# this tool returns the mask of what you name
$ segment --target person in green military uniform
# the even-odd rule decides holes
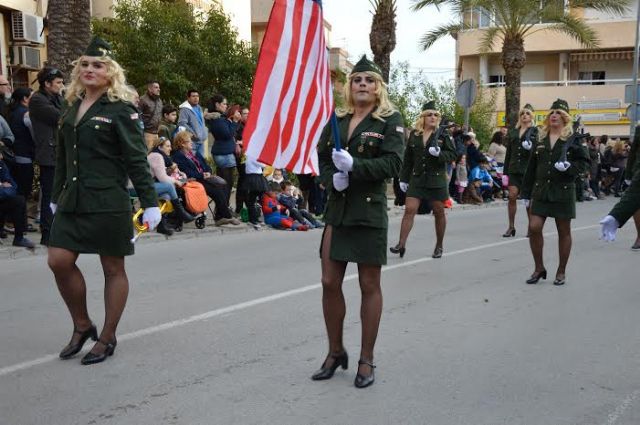
[[[632,216],[635,223],[637,234],[635,242],[630,249],[636,251],[640,251],[640,144],[640,124],[635,129],[635,134],[634,139],[628,159],[625,173],[625,177],[628,187],[620,200],[614,207],[609,214],[600,221],[602,227],[601,238],[607,241],[614,241],[616,236],[617,229],[623,226]]]
[[[534,142],[538,139],[538,130],[535,124],[534,109],[530,104],[526,104],[519,112],[519,117],[518,122],[515,127],[508,132],[507,139],[507,149],[504,167],[504,174],[508,176],[508,230],[501,236],[506,237],[514,237],[516,233],[515,226],[515,218],[517,210],[517,200],[521,190],[522,183]],[[527,207],[527,215],[529,218],[530,212]]]
[[[114,353],[116,345],[116,328],[127,300],[128,286],[124,257],[133,254],[133,227],[130,201],[127,189],[127,178],[131,179],[144,209],[143,221],[152,229],[159,223],[161,216],[146,157],[146,149],[136,110],[130,102],[133,94],[126,84],[122,68],[112,59],[109,44],[96,36],[74,67],[66,95],[68,106],[60,120],[58,135],[56,167],[53,187],[51,208],[54,214],[48,249],[48,264],[54,274],[58,288],[70,312],[74,327],[71,342],[59,353],[62,359],[70,358],[79,352],[88,338],[98,341],[82,359],[83,364],[99,363]],[[99,253],[105,279],[105,323],[99,337],[87,311],[85,279],[76,264],[79,253]]]
[[[361,310],[362,330],[362,343],[358,370],[354,384],[361,389],[374,383],[373,353],[382,310],[381,267],[386,261],[388,219],[387,215],[386,180],[398,175],[402,161],[404,129],[401,116],[390,102],[380,68],[364,56],[353,69],[345,86],[345,109],[337,111],[340,138],[344,148],[339,150],[332,149],[335,145],[330,125],[326,126],[321,136],[318,147],[320,179],[328,194],[324,217],[326,225],[320,246],[323,294],[322,302],[329,343],[329,354],[319,370],[311,376],[313,380],[330,379],[338,367],[347,368],[348,358],[342,339],[346,306],[342,288],[346,267],[349,262],[357,263],[362,300]]]
[[[589,165],[589,157],[586,148],[573,141],[572,120],[567,102],[558,98],[552,105],[539,133],[539,137],[534,146],[524,177],[522,187],[522,197],[530,204],[531,214],[529,223],[530,245],[535,264],[535,270],[526,283],[535,284],[541,278],[546,279],[547,273],[543,263],[543,227],[548,216],[555,218],[559,241],[559,262],[554,282],[555,285],[563,285],[565,281],[566,267],[571,249],[571,219],[576,218],[575,205],[576,201],[575,184],[576,175],[586,170]]]
[[[398,245],[390,248],[391,253],[398,253],[402,258],[406,250],[406,242],[413,225],[415,217],[422,201],[430,202],[435,220],[436,244],[432,257],[441,258],[443,251],[443,242],[446,226],[446,219],[444,203],[449,197],[446,165],[456,160],[455,147],[448,134],[443,131],[436,141],[435,137],[441,120],[441,115],[436,106],[435,101],[428,101],[422,107],[422,111],[414,125],[414,130],[411,131],[404,156],[403,166],[400,175],[400,189],[406,193],[405,209],[402,221]]]

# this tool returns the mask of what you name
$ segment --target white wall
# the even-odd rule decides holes
[[[225,12],[231,19],[231,24],[235,27],[238,32],[240,40],[251,43],[251,0],[222,0],[223,8]]]
[[[590,9],[585,9],[585,18],[589,20],[603,21],[607,21],[625,19],[625,20],[630,19],[635,20],[637,16],[638,4],[638,0],[633,0],[629,10],[621,16],[601,12]]]

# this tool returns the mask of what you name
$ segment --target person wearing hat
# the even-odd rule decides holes
[[[444,209],[444,203],[449,197],[446,165],[456,160],[456,152],[454,144],[446,131],[442,132],[436,141],[435,139],[441,119],[441,115],[436,106],[434,101],[428,101],[422,107],[422,112],[414,125],[415,130],[411,131],[405,152],[402,170],[400,174],[400,187],[406,194],[405,210],[403,215],[398,245],[390,248],[390,252],[399,254],[402,258],[406,250],[406,242],[413,225],[415,216],[422,201],[430,202],[435,220],[436,244],[432,257],[441,259],[443,251],[443,242],[446,226],[446,217]]]
[[[57,156],[51,206],[54,216],[49,238],[48,264],[54,274],[58,288],[70,312],[74,327],[70,342],[60,353],[60,358],[67,359],[78,353],[88,338],[98,341],[82,359],[82,365],[101,362],[114,353],[116,345],[116,328],[125,306],[128,293],[128,280],[125,269],[125,256],[134,254],[131,208],[126,180],[131,180],[144,210],[143,221],[152,230],[160,221],[161,216],[146,156],[146,147],[136,110],[130,102],[134,95],[127,85],[122,67],[112,58],[110,44],[95,36],[83,55],[75,63],[65,97],[69,105],[61,118],[58,133]],[[85,279],[75,262],[81,253],[99,254],[105,278],[105,322],[100,335],[91,320],[87,308]]]
[[[529,222],[530,244],[535,264],[535,271],[526,282],[535,285],[541,278],[546,280],[547,272],[543,263],[543,228],[547,217],[555,218],[559,242],[559,262],[554,282],[554,286],[565,284],[566,268],[571,249],[571,221],[576,215],[575,205],[576,201],[575,179],[578,174],[585,171],[589,165],[588,151],[581,145],[573,142],[572,118],[569,112],[569,106],[566,101],[559,99],[553,103],[540,131],[538,140],[533,143],[531,156],[522,182],[522,197],[531,209]]]
[[[330,379],[338,367],[348,368],[348,357],[343,344],[343,325],[346,309],[342,285],[348,262],[357,263],[362,300],[361,310],[362,330],[362,343],[354,385],[359,388],[367,387],[375,382],[373,356],[382,309],[381,268],[386,262],[388,219],[387,215],[386,180],[398,175],[402,161],[404,130],[401,117],[390,101],[380,68],[364,56],[353,68],[345,88],[345,108],[337,111],[340,138],[343,149],[336,150],[330,124],[323,130],[318,147],[321,182],[326,189],[328,197],[324,215],[325,227],[320,248],[323,292],[322,303],[329,344],[329,353],[319,370],[311,376],[313,380]]]
[[[530,104],[526,104],[519,112],[519,117],[516,126],[507,133],[507,149],[503,173],[508,176],[508,228],[502,237],[514,237],[516,233],[515,224],[515,218],[517,210],[517,200],[521,190],[522,182],[534,143],[538,140],[538,129],[535,123],[535,113],[534,109]],[[527,215],[529,218],[529,210],[526,208]]]

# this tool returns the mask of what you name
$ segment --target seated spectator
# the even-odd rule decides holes
[[[494,182],[492,177],[489,172],[490,165],[485,156],[479,162],[479,164],[470,171],[469,181],[486,203],[492,201],[492,193]]]
[[[172,140],[177,127],[176,123],[177,119],[177,108],[171,104],[163,106],[162,111],[162,118],[159,125],[158,130],[158,136],[159,138],[163,137],[170,141]]]
[[[226,200],[226,183],[223,179],[212,175],[211,169],[199,152],[193,152],[192,134],[188,131],[180,131],[175,135],[173,144],[174,152],[172,156],[173,161],[177,164],[178,168],[186,174],[188,178],[194,179],[203,185],[207,194],[215,202],[214,221],[217,226],[226,224],[241,225],[240,221],[231,217],[229,206]]]
[[[290,217],[285,214],[286,208],[279,203],[277,199],[277,192],[279,189],[278,183],[271,183],[268,191],[262,196],[262,211],[265,219],[265,223],[277,229],[287,229],[304,231],[308,230],[308,226],[295,221]]]
[[[26,201],[24,197],[18,194],[17,185],[13,179],[6,164],[3,161],[2,153],[0,156],[0,215],[7,216],[14,224],[14,233],[13,246],[35,249],[35,244],[24,236],[27,224],[26,207]]]
[[[301,207],[304,205],[304,200],[295,187],[291,182],[285,180],[280,184],[281,190],[277,195],[278,202],[284,206],[289,216],[300,223],[306,225],[310,228],[323,228],[324,224],[314,218],[312,214],[307,210]]]
[[[281,184],[285,179],[284,173],[282,169],[273,169],[273,172],[269,175],[267,177],[267,181],[272,182],[274,182],[278,184]]]

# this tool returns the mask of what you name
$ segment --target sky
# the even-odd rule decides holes
[[[452,37],[448,36],[438,41],[426,52],[419,47],[419,40],[422,35],[429,30],[453,20],[453,16],[448,9],[429,7],[417,12],[411,11],[412,0],[396,0],[397,6],[396,47],[391,56],[392,64],[403,61],[408,61],[412,71],[422,70],[429,79],[434,82],[448,80],[454,78],[455,61],[455,41]],[[332,47],[342,47],[348,51],[351,62],[355,63],[363,53],[372,58],[369,42],[369,36],[372,18],[372,7],[369,0],[323,0],[324,17],[332,26],[332,30],[330,43]]]

